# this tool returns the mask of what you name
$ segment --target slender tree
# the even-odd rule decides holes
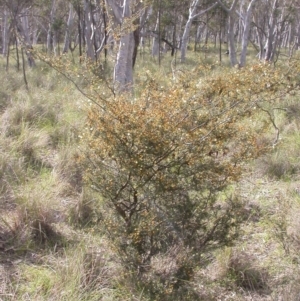
[[[246,61],[246,57],[248,44],[249,40],[250,26],[252,15],[252,10],[256,0],[251,0],[244,15],[242,16],[243,26],[242,44],[242,48],[240,58],[240,66],[242,67],[245,65]]]
[[[277,10],[279,6],[279,2],[278,0],[274,0],[272,7],[272,12],[269,20],[268,27],[268,34],[266,43],[265,48],[265,55],[264,59],[267,61],[273,60],[272,59],[274,55],[274,41],[276,34],[276,26],[278,14],[277,15]]]
[[[73,26],[74,18],[74,8],[72,4],[73,3],[69,3],[69,9],[68,20],[66,25],[66,29],[64,41],[63,53],[67,53],[70,48],[71,38],[71,31]]]
[[[88,58],[93,61],[97,60],[96,59],[96,54],[93,41],[94,31],[95,30],[93,22],[93,14],[92,10],[91,1],[89,0],[84,0],[84,10],[85,30],[86,52],[87,58]]]
[[[228,34],[229,52],[230,62],[232,66],[234,66],[238,65],[238,63],[236,51],[234,33],[234,28],[236,17],[236,12],[235,12],[238,2],[238,0],[233,0],[231,5],[229,9],[221,0],[218,0],[218,2],[225,11],[227,12],[228,16]]]
[[[132,28],[132,12],[131,8],[132,2],[131,0],[123,0],[123,5],[121,6],[114,0],[105,0],[111,9],[115,18],[119,24],[121,24],[119,48],[115,65],[114,72],[114,78],[115,88],[117,92],[127,91],[132,89],[133,83],[133,69],[132,65],[134,38]]]
[[[48,54],[50,54],[53,50],[53,46],[56,44],[54,40],[55,39],[55,35],[53,33],[53,24],[55,19],[56,7],[56,0],[52,0],[51,5],[50,15],[48,27],[47,36],[47,42],[46,46]]]
[[[218,2],[216,2],[211,5],[207,8],[198,12],[197,11],[199,3],[200,0],[193,0],[190,5],[189,12],[189,16],[183,33],[181,45],[181,62],[184,62],[186,58],[186,52],[192,24],[193,20],[198,17],[206,13],[218,5]]]

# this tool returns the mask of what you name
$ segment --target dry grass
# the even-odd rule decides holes
[[[0,150],[0,265],[1,272],[0,281],[0,300],[11,301],[28,300],[132,300],[130,290],[118,284],[124,273],[119,261],[110,247],[97,229],[99,222],[95,196],[83,190],[80,167],[76,159],[78,155],[78,136],[84,123],[82,112],[85,102],[82,96],[52,70],[46,69],[28,71],[29,93],[24,87],[22,75],[4,75],[9,81],[4,80],[0,110],[0,127],[1,131]]]
[[[101,212],[98,207],[99,200],[99,196],[95,195],[94,191],[91,191],[86,188],[81,192],[79,197],[71,207],[68,211],[68,216],[70,224],[77,228],[88,228],[97,226],[102,220]]]
[[[78,148],[72,147],[74,148],[67,147],[59,150],[55,166],[55,171],[62,181],[71,186],[72,189],[77,192],[82,192],[82,171],[78,162],[79,152]]]

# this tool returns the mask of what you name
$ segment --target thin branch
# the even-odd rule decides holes
[[[268,115],[270,120],[272,124],[275,129],[276,133],[276,137],[273,143],[273,147],[277,144],[279,139],[280,131],[275,122],[275,119],[270,112],[266,109],[262,108],[262,106],[257,103],[256,102],[257,107],[267,114]]]

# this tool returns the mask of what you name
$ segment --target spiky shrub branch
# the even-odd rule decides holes
[[[247,69],[229,71],[228,77],[214,76],[208,77],[205,69],[185,75],[179,82],[168,88],[161,88],[153,79],[149,78],[147,85],[136,100],[129,95],[118,96],[105,103],[105,109],[98,106],[92,107],[88,115],[87,130],[84,141],[88,147],[85,158],[87,166],[86,179],[94,189],[100,192],[106,212],[106,228],[128,268],[143,275],[148,274],[151,264],[151,259],[156,255],[166,253],[176,246],[181,255],[174,258],[177,268],[170,285],[173,293],[184,281],[192,279],[194,267],[200,262],[203,253],[221,246],[230,244],[238,234],[238,227],[243,218],[241,211],[242,203],[238,198],[225,193],[231,185],[240,179],[245,162],[262,154],[269,148],[260,142],[259,137],[266,128],[265,123],[252,124],[249,119],[254,119],[259,110],[257,104],[273,101],[285,95],[288,90],[284,75],[269,66],[258,65]],[[165,283],[167,279],[159,279]]]

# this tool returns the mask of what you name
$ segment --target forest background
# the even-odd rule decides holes
[[[0,300],[298,300],[300,292],[299,251],[300,240],[299,121],[299,89],[300,3],[296,0],[230,0],[156,0],[150,1],[122,0],[48,0],[0,0],[1,36],[0,143]]]

